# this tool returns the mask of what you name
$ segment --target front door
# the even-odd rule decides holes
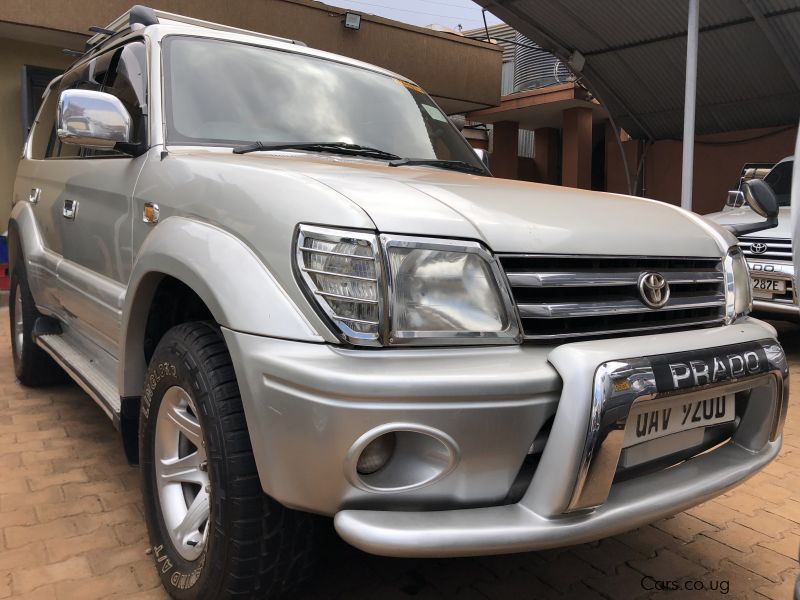
[[[36,215],[40,224],[47,223],[49,227],[42,240],[63,258],[57,266],[58,300],[65,321],[116,357],[118,352],[122,307],[133,260],[131,243],[133,219],[132,195],[138,177],[146,160],[146,155],[133,157],[114,150],[95,150],[62,143],[53,135],[44,161],[34,167],[44,200],[36,208],[49,214]],[[146,101],[146,55],[144,43],[137,41],[106,53],[64,76],[57,93],[70,88],[98,89],[117,96],[132,115],[137,137],[147,135],[143,112]]]

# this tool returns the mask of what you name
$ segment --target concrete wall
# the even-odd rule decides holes
[[[793,153],[797,132],[796,128],[783,128],[750,130],[698,137],[695,147],[695,163],[693,189],[693,211],[704,214],[720,210],[725,202],[726,192],[736,183],[744,162],[775,162]],[[652,145],[647,152],[643,171],[644,196],[680,206],[681,168],[681,142],[677,140],[661,140]],[[627,193],[620,154],[616,143],[607,129],[606,140],[606,189],[613,192]],[[632,140],[624,143],[631,171],[635,171],[642,147],[640,142]]]
[[[74,60],[61,53],[57,48],[20,41],[0,38],[0,132],[2,132],[2,143],[0,143],[0,232],[4,231],[10,211],[13,182],[24,139],[23,138],[21,82],[21,73],[23,65],[64,69]]]

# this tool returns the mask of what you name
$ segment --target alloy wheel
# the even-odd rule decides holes
[[[166,528],[177,552],[186,560],[196,560],[201,554],[207,541],[210,511],[210,484],[204,438],[197,410],[189,394],[180,386],[173,386],[166,391],[162,399],[156,424],[154,455],[155,475],[161,510]]]

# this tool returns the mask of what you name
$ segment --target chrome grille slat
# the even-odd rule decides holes
[[[642,270],[627,270],[625,271],[601,272],[572,272],[508,273],[508,279],[513,287],[571,287],[636,285]],[[724,281],[724,274],[717,272],[697,272],[660,270],[659,272],[666,277],[670,285],[675,285]]]
[[[558,318],[600,316],[622,314],[647,313],[654,311],[637,299],[597,302],[584,302],[549,304],[517,304],[521,317],[548,318]],[[724,294],[716,294],[712,296],[706,296],[679,298],[673,298],[663,307],[656,310],[663,311],[678,310],[713,307],[718,307],[725,302]]]
[[[638,333],[694,327],[705,327],[721,324],[725,317],[725,279],[721,258],[531,255],[501,255],[499,259],[509,281],[522,323],[526,339],[548,341],[566,338],[580,338]],[[670,300],[663,308],[649,308],[641,299],[638,287],[640,276],[649,272],[661,273],[667,280],[671,291]]]
[[[533,336],[525,336],[529,339],[546,340],[553,340],[568,337],[572,338],[591,337],[615,335],[635,333],[641,333],[683,328],[689,326],[707,326],[718,325],[720,320],[716,318],[703,321],[693,321],[690,323],[681,322],[655,326],[648,326],[628,328],[611,329],[577,333],[567,336],[559,334]]]

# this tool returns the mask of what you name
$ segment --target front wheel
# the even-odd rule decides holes
[[[314,551],[314,516],[291,511],[265,495],[261,489],[232,362],[219,329],[211,323],[197,322],[179,325],[168,331],[158,344],[147,373],[141,407],[139,435],[140,461],[145,513],[154,560],[163,585],[174,598],[278,597],[296,588],[310,573]]]

